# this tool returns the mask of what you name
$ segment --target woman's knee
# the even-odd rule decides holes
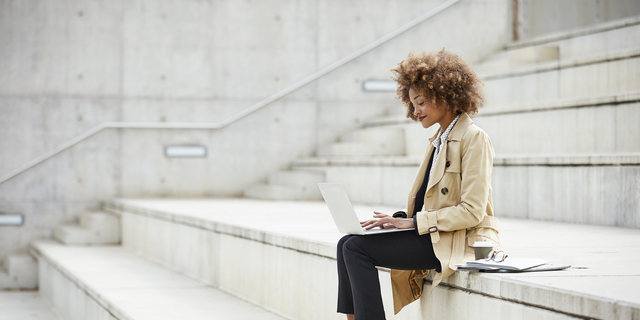
[[[360,252],[362,251],[363,242],[366,241],[366,240],[364,236],[352,236],[344,242],[343,247],[343,251]]]
[[[337,244],[337,251],[338,255],[340,255],[342,254],[345,243],[353,237],[353,235],[346,235],[342,237]]]

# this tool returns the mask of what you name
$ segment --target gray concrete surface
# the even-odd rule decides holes
[[[561,1],[549,0],[516,0],[514,4],[517,7],[515,16],[517,17],[514,27],[520,40],[526,40],[543,35],[568,29],[581,27],[598,24],[609,21],[640,14],[640,3],[634,0],[565,0]]]
[[[225,1],[96,1],[32,2],[0,0],[0,70],[0,125],[0,173],[5,173],[103,121],[218,122],[390,32],[444,1],[440,0],[364,1],[308,0],[252,2]],[[25,251],[32,239],[51,238],[54,226],[74,222],[81,213],[98,209],[99,201],[116,197],[213,196],[238,196],[251,184],[265,181],[270,173],[287,166],[292,159],[312,154],[316,148],[372,117],[382,114],[397,102],[391,93],[366,93],[361,90],[362,80],[389,77],[388,70],[414,50],[445,48],[458,52],[470,61],[478,61],[505,46],[508,40],[508,0],[464,1],[340,69],[220,131],[169,130],[111,130],[100,133],[0,186],[0,212],[25,214],[25,226],[4,228],[0,234],[0,256]],[[162,151],[165,145],[203,145],[210,151],[207,158],[187,159],[166,158]],[[465,24],[451,23],[464,18]]]
[[[278,320],[284,318],[210,287],[192,280],[140,258],[118,246],[104,247],[68,247],[55,243],[37,243],[34,247],[38,252],[41,273],[43,277],[40,293],[64,319],[113,319],[124,320],[169,319],[201,319]]]
[[[335,244],[340,237],[323,202],[262,201],[235,199],[198,199],[188,200],[154,199],[143,200],[125,199],[109,203],[109,210],[123,215],[123,246],[141,255],[194,277],[231,290],[255,303],[267,305],[271,308],[283,307],[281,299],[276,303],[264,297],[271,292],[285,293],[299,289],[295,279],[307,279],[307,269],[295,267],[299,263],[306,266],[306,256],[314,261],[319,283],[309,282],[325,300],[317,303],[330,307],[334,302],[335,270],[331,260],[324,269],[325,263],[311,258],[315,256],[335,259]],[[640,313],[640,272],[636,266],[640,261],[640,230],[502,218],[498,215],[501,224],[500,235],[507,253],[512,257],[542,258],[557,264],[572,264],[572,268],[564,271],[533,273],[501,274],[488,274],[472,272],[459,272],[445,281],[439,291],[415,304],[397,319],[411,319],[410,314],[431,314],[432,309],[444,312],[438,305],[458,306],[474,314],[481,307],[476,304],[487,299],[498,301],[507,313],[513,311],[514,304],[533,308],[524,318],[543,316],[537,312],[551,312],[554,316],[603,319],[635,319]],[[249,281],[240,280],[246,255],[253,256],[268,278],[254,273]],[[189,251],[194,255],[194,251],[209,252],[201,261],[209,261],[219,255],[224,258],[219,265],[202,263],[195,259],[178,259]],[[399,208],[361,205],[355,207],[360,219],[368,218],[373,209],[391,213]],[[469,294],[468,299],[452,299],[446,290],[460,290]],[[238,250],[225,250],[217,245],[218,241],[232,246]],[[389,290],[386,275],[382,274],[383,291]],[[294,259],[291,252],[311,253]],[[293,267],[281,263],[287,259],[296,261]],[[391,309],[388,292],[385,296],[387,309]],[[276,280],[281,276],[291,280]],[[276,263],[273,270],[268,263]],[[202,251],[205,246],[213,249]]]
[[[53,312],[49,306],[45,302],[37,291],[0,291],[0,320],[61,320]]]

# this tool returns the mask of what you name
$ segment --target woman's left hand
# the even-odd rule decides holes
[[[395,218],[386,214],[374,211],[373,219],[365,221],[360,222],[362,227],[367,230],[377,227],[386,228],[384,229],[393,228],[406,229],[410,228],[414,228],[413,219],[409,218]]]

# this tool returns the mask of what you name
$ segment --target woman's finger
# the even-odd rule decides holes
[[[371,223],[363,227],[368,230],[376,227],[380,227],[385,223],[380,220],[370,220]]]
[[[367,220],[365,221],[361,221],[360,223],[362,227],[363,225],[363,227],[368,225],[372,223],[373,223],[374,220]]]
[[[390,216],[386,214],[380,212],[374,211],[374,216],[378,218],[386,217]]]

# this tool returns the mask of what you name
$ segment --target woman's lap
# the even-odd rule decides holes
[[[414,231],[400,231],[373,235],[359,236],[355,235],[342,237],[338,245],[343,245],[343,250],[359,252],[367,256],[374,265],[384,267],[401,270],[413,270],[440,269],[439,263],[434,253],[429,235],[419,235]]]

